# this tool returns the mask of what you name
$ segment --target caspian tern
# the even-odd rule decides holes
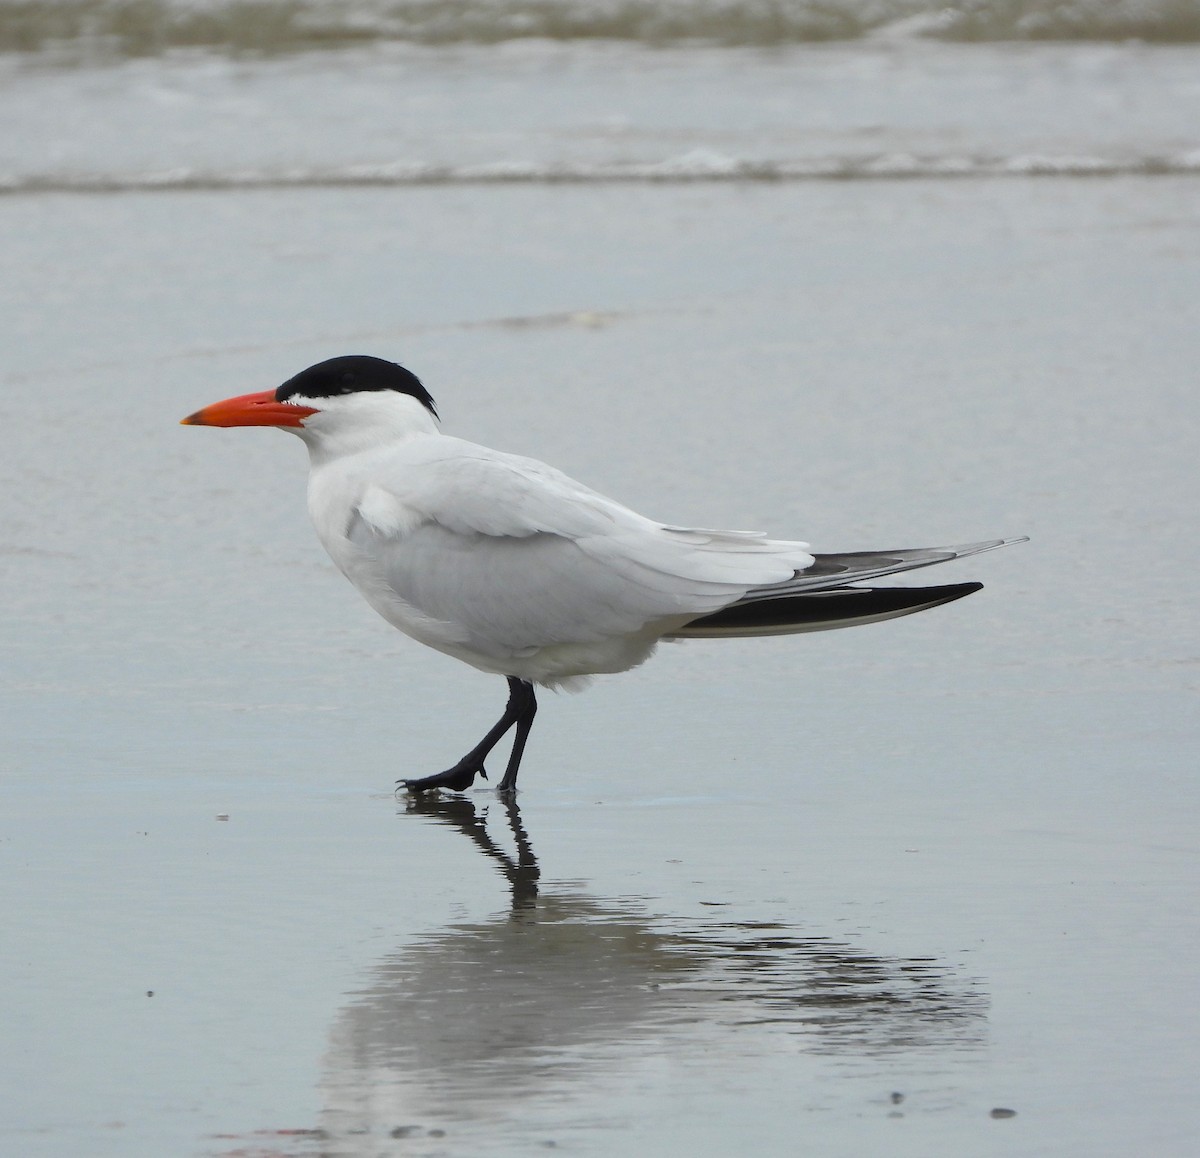
[[[899,617],[958,599],[983,587],[976,582],[921,588],[871,588],[854,584],[1024,541],[1026,537],[949,547],[813,555],[806,543],[771,539],[760,533],[686,528],[650,520],[538,461],[441,435],[434,401],[416,376],[400,365],[369,356],[345,356],[318,363],[272,390],[210,404],[182,421],[192,426],[275,426],[300,436],[310,452],[308,508],[319,539],[339,568],[383,619],[418,641],[508,681],[509,697],[502,718],[470,752],[443,773],[397,782],[411,792],[469,789],[494,747],[511,728],[515,739],[499,791],[512,791],[537,707],[534,686],[578,690],[594,675],[626,671],[646,661],[662,639],[778,635],[837,628]]]

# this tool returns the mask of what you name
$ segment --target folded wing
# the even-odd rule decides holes
[[[520,655],[560,643],[590,643],[649,630],[663,631],[732,604],[756,587],[785,582],[813,562],[805,544],[772,540],[757,534],[671,527],[649,520],[540,463],[505,455],[455,452],[452,439],[439,439],[437,456],[388,478],[378,474],[351,517],[345,534],[382,584],[407,606],[443,626],[445,636],[491,657]]]
[[[930,595],[892,594],[880,589],[846,590],[850,585],[983,552],[1017,540],[993,540],[951,547],[812,555],[804,543],[774,540],[757,533],[684,528],[653,522],[539,462],[485,450],[447,437],[419,447],[393,471],[377,471],[353,513],[345,533],[379,588],[438,628],[441,637],[493,658],[528,655],[544,647],[574,643],[586,644],[640,633],[680,636],[758,634],[824,629],[909,613],[970,593],[975,584],[933,589]]]

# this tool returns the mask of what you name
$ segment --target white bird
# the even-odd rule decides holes
[[[511,728],[515,738],[499,791],[512,791],[537,707],[534,686],[577,690],[596,674],[624,672],[646,661],[662,639],[790,634],[881,621],[946,603],[982,588],[979,582],[924,588],[869,588],[852,584],[993,549],[1021,539],[991,540],[962,546],[816,555],[802,542],[771,539],[761,533],[683,528],[650,520],[542,463],[440,434],[434,400],[414,374],[398,364],[367,356],[344,356],[313,365],[274,390],[214,402],[182,421],[193,426],[274,426],[300,436],[310,452],[308,508],[318,536],[336,565],[382,617],[415,640],[508,680],[509,698],[502,718],[472,750],[444,773],[397,782],[411,792],[469,788],[492,750]]]

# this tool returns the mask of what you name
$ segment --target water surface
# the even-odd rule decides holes
[[[769,53],[618,46],[387,47],[261,60],[169,54],[133,61],[5,60],[0,305],[8,452],[0,460],[0,572],[4,577],[3,917],[0,1148],[24,1155],[528,1154],[551,1144],[570,1153],[1184,1154],[1196,1148],[1197,622],[1187,533],[1194,520],[1198,230],[1194,49],[1112,45],[865,44]],[[457,801],[395,801],[393,780],[445,767],[495,719],[503,685],[406,642],[375,619],[321,555],[303,514],[303,450],[277,432],[181,429],[177,419],[214,398],[272,386],[315,360],[350,350],[400,358],[425,378],[452,433],[543,458],[663,520],[794,533],[830,551],[1031,534],[1031,543],[942,570],[945,582],[982,578],[986,590],[952,606],[892,624],[797,639],[682,644],[579,697],[544,697],[514,812],[484,790]],[[872,179],[748,178],[723,162],[855,162]],[[1030,156],[1120,161],[1085,177],[1079,164],[1020,169]],[[950,173],[953,158],[992,159],[998,180]],[[877,163],[903,154],[923,169],[914,181]],[[654,180],[611,180],[632,165],[659,166]]]

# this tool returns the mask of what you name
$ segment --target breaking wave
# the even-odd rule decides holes
[[[709,45],[784,45],[878,36],[927,37],[953,41],[1074,40],[1200,43],[1200,0],[351,0],[0,0],[0,52],[81,48],[131,56],[156,54],[173,48],[201,46],[232,52],[283,53],[355,43],[386,41],[449,45],[540,38],[556,40],[607,39],[657,45],[699,42]]]
[[[791,182],[821,180],[974,179],[1025,177],[1200,176],[1200,151],[1124,158],[1080,155],[1021,155],[1009,157],[888,155],[816,158],[791,161],[736,160],[704,149],[656,162],[541,165],[534,163],[510,162],[456,166],[409,163],[278,169],[241,169],[222,172],[183,168],[131,174],[0,175],[0,194],[108,193],[306,188],[398,187],[432,185],[633,183],[672,183],[736,181]]]

